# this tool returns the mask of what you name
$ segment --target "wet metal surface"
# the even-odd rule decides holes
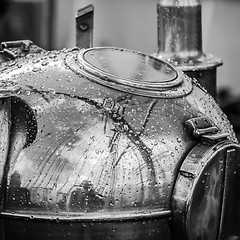
[[[5,135],[1,148],[2,159],[0,167],[1,191],[1,211],[2,231],[6,239],[13,239],[14,235],[23,236],[27,239],[59,239],[59,235],[66,239],[102,239],[102,235],[110,239],[171,239],[170,229],[175,226],[170,223],[175,215],[175,209],[171,203],[176,179],[188,153],[195,145],[200,144],[200,149],[214,149],[218,153],[216,148],[210,147],[194,136],[187,126],[185,121],[206,115],[211,126],[216,126],[218,134],[228,133],[228,146],[236,142],[236,138],[226,117],[214,100],[200,85],[166,63],[140,53],[124,49],[110,48],[98,48],[83,50],[75,49],[45,52],[3,63],[0,70],[0,81],[17,83],[19,87],[18,91],[9,93],[1,103],[2,128]],[[209,184],[218,187],[218,182],[214,182],[214,171],[222,165],[214,159],[210,168]],[[196,213],[194,205],[187,221]],[[224,177],[219,172],[220,182]],[[203,210],[205,203],[209,200],[203,199]],[[14,232],[8,227],[14,225]],[[221,200],[216,206],[219,210]],[[218,143],[209,143],[212,147]],[[2,150],[7,147],[8,153]]]

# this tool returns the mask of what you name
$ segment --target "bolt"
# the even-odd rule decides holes
[[[84,32],[88,30],[89,28],[88,24],[86,23],[81,23],[79,26],[80,31]]]

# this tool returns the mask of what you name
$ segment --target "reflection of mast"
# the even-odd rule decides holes
[[[116,151],[113,151],[113,147],[118,148],[116,143],[119,139],[121,132],[124,132],[125,134],[138,149],[145,162],[147,166],[148,172],[150,175],[151,190],[153,190],[152,194],[156,196],[156,193],[153,186],[156,184],[156,175],[155,170],[151,156],[152,154],[151,150],[144,144],[140,138],[145,129],[148,122],[153,109],[157,102],[155,99],[151,101],[144,120],[143,124],[139,132],[134,131],[130,125],[126,121],[123,117],[126,108],[124,107],[122,108],[118,107],[117,110],[114,107],[115,104],[113,98],[105,99],[103,106],[104,105],[108,106],[106,110],[106,114],[113,122],[117,123],[117,127],[113,128],[114,133],[110,141],[110,153],[114,154],[113,170],[114,175],[112,178],[111,188],[114,192],[115,171],[116,166],[117,166],[121,159],[127,152],[125,149],[120,155],[116,155]],[[141,171],[140,170],[141,190],[141,198],[143,203],[144,193],[144,184]],[[128,99],[118,99],[118,103],[124,100],[130,101],[131,97]]]
[[[59,92],[55,92],[54,95],[63,95],[67,97],[76,99],[84,102],[94,107],[99,110],[104,110],[104,116],[110,119],[114,124],[114,128],[116,140],[118,139],[117,135],[123,134],[135,145],[139,152],[142,158],[146,165],[148,174],[148,180],[150,184],[149,190],[151,191],[153,196],[157,194],[154,187],[156,183],[156,175],[154,166],[152,158],[152,153],[151,151],[142,140],[141,136],[145,129],[155,105],[157,102],[157,100],[153,100],[150,104],[145,117],[144,122],[140,130],[136,131],[134,130],[124,117],[124,108],[108,108],[110,109],[105,108],[104,102],[102,103],[86,97],[82,97],[70,94]],[[31,188],[30,185],[36,187],[46,187],[52,179],[58,179],[62,169],[59,166],[58,171],[51,170],[52,174],[49,174],[50,169],[53,168],[52,164],[56,165],[58,161],[52,161],[49,166],[46,162],[51,158],[57,158],[54,154],[58,149],[65,141],[69,141],[69,137],[64,139],[54,140],[52,135],[52,146],[44,154],[44,156],[41,152],[41,160],[37,170],[42,173],[41,179],[33,179],[28,187]],[[117,166],[118,163],[124,155],[124,151],[122,154],[120,153],[112,164],[112,166]],[[30,90],[41,95],[48,93],[50,91],[40,91],[36,89]],[[117,102],[126,100],[129,101],[132,97],[124,97],[124,99],[118,99]],[[76,135],[72,132],[70,132],[66,134],[74,136]],[[63,185],[58,191],[62,191],[64,187]],[[47,170],[44,167],[46,164]],[[56,176],[52,176],[53,173]],[[46,175],[47,173],[51,176]],[[141,180],[143,185],[142,178]],[[111,146],[108,147],[112,148]]]
[[[151,151],[143,142],[140,137],[144,130],[147,124],[153,109],[157,102],[157,100],[153,100],[150,104],[143,124],[141,129],[139,133],[136,133],[123,117],[123,115],[121,114],[116,110],[114,108],[107,112],[107,116],[111,118],[114,123],[116,123],[121,132],[124,132],[125,134],[137,148],[140,152],[142,157],[146,164],[150,175],[150,180],[151,186],[155,186],[156,182],[156,175],[155,170],[151,156],[152,155]],[[155,193],[157,192],[153,191],[153,195],[157,194]],[[119,160],[114,164],[116,165]],[[124,155],[120,155],[121,158]]]
[[[124,133],[137,148],[146,164],[148,170],[149,176],[149,180],[151,184],[151,186],[155,186],[156,182],[156,175],[153,163],[151,156],[152,155],[151,150],[145,144],[141,139],[140,137],[144,130],[146,126],[151,114],[154,107],[157,102],[157,100],[153,100],[148,109],[147,114],[145,118],[145,121],[141,129],[140,133],[135,132],[135,131],[119,112],[113,108],[107,111],[105,109],[105,112],[106,116],[110,118],[114,123],[116,123],[121,133]],[[91,99],[85,97],[81,97],[74,95],[60,92],[56,92],[55,94],[62,95],[80,100],[99,109],[104,109],[103,104]],[[156,193],[154,190],[153,192],[154,196]]]

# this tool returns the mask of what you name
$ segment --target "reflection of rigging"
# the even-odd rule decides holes
[[[121,134],[124,134],[135,146],[139,151],[146,165],[148,170],[149,186],[152,193],[151,196],[156,196],[156,191],[154,191],[156,183],[156,175],[152,158],[152,153],[151,149],[147,147],[145,143],[142,141],[141,137],[149,121],[152,112],[158,100],[155,99],[151,100],[145,116],[143,123],[139,131],[134,130],[132,126],[128,123],[124,117],[124,114],[126,110],[127,103],[130,103],[131,99],[131,95],[124,96],[118,99],[116,104],[113,99],[109,98],[105,99],[102,103],[86,97],[81,97],[76,95],[59,92],[54,92],[53,95],[59,95],[80,100],[100,110],[104,110],[103,115],[103,120],[105,120],[104,129],[105,133],[109,119],[114,123],[114,128],[110,130],[114,132],[109,142],[110,153],[114,153],[114,146],[117,146],[117,141],[119,141]],[[126,149],[116,157],[115,155],[115,160],[111,165],[115,168],[118,164],[126,152]],[[42,91],[36,90],[32,88],[32,90],[39,94],[41,93],[41,96],[50,92],[48,91]],[[120,102],[124,104],[120,105]]]

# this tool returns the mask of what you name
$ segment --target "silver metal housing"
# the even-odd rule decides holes
[[[27,55],[26,57],[3,63],[0,70],[1,93],[1,157],[0,168],[1,190],[0,188],[2,232],[9,239],[17,234],[28,239],[38,236],[42,239],[80,239],[101,239],[105,236],[115,239],[170,239],[171,220],[174,215],[173,191],[177,191],[175,184],[179,171],[188,153],[198,144],[215,144],[216,137],[208,135],[218,132],[217,139],[237,144],[232,127],[224,114],[214,100],[199,84],[165,62],[142,53],[116,48],[94,48],[83,50],[75,49],[45,52]],[[207,118],[207,126],[208,130],[193,132],[186,122],[199,117]]]

